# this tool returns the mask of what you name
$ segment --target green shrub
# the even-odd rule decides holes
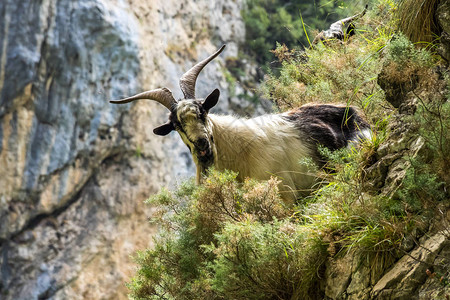
[[[387,59],[395,63],[400,64],[411,64],[418,68],[429,68],[435,65],[436,61],[433,57],[431,52],[424,49],[417,49],[413,44],[407,37],[402,34],[397,34],[389,43],[386,50],[388,55]]]
[[[428,97],[424,100],[421,96],[416,95],[419,102],[417,111],[412,121],[416,123],[420,136],[425,140],[425,149],[422,153],[424,163],[430,165],[430,169],[436,174],[448,185],[450,184],[450,174],[448,171],[450,168],[450,136],[448,133],[450,129],[450,75],[448,72],[443,74],[447,85],[443,89],[447,93],[442,100],[438,85],[436,89],[435,99]]]
[[[327,256],[326,247],[321,241],[317,233],[311,228],[297,225],[286,218],[286,220],[263,224],[252,220],[236,223],[228,223],[222,231],[216,235],[219,244],[208,248],[217,256],[211,266],[215,274],[212,287],[226,299],[314,299],[319,298],[320,294],[319,284],[325,261]]]
[[[392,111],[380,108],[385,102],[384,95],[377,83],[377,75],[382,66],[380,58],[380,53],[371,51],[366,45],[366,41],[355,39],[351,45],[345,45],[337,44],[332,47],[320,47],[316,49],[306,51],[307,59],[293,59],[282,61],[282,67],[279,74],[269,74],[263,84],[263,90],[266,97],[271,97],[280,109],[284,110],[300,106],[306,103],[344,103],[361,108],[373,123],[388,116]]]
[[[264,182],[249,180],[242,184],[236,181],[237,174],[232,172],[225,172],[221,173],[210,169],[210,175],[202,186],[195,186],[192,181],[182,184],[174,194],[164,189],[157,195],[150,198],[147,202],[156,208],[154,217],[152,221],[160,226],[159,232],[154,240],[155,248],[139,252],[135,258],[140,268],[134,278],[128,285],[131,291],[131,297],[137,299],[145,298],[150,299],[170,298],[185,299],[213,299],[221,297],[211,284],[215,274],[209,267],[217,255],[206,249],[212,245],[221,245],[216,235],[221,232],[228,223],[234,223],[238,224],[250,220],[263,224],[272,222],[278,218],[284,218],[292,213],[292,208],[285,207],[278,194],[278,181],[274,179]]]

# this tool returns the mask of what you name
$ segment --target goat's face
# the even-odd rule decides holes
[[[195,85],[197,77],[201,71],[208,63],[222,52],[226,45],[223,45],[220,49],[205,59],[199,62],[195,65],[180,78],[180,87],[184,95],[184,99],[177,101],[173,96],[170,90],[166,88],[160,88],[141,93],[133,96],[118,100],[112,100],[111,103],[119,104],[128,103],[140,99],[148,99],[156,101],[165,106],[170,112],[170,116],[168,122],[154,129],[154,133],[158,135],[166,135],[173,130],[177,131],[186,145],[188,146],[198,167],[203,172],[214,163],[216,151],[212,134],[212,128],[207,116],[210,109],[217,104],[220,93],[218,89],[214,90],[204,101],[195,99]]]
[[[216,150],[212,133],[212,128],[208,118],[208,112],[218,101],[220,93],[217,88],[204,101],[188,99],[179,100],[171,112],[167,123],[154,129],[154,133],[160,135],[166,135],[173,130],[177,130],[183,141],[188,147],[197,165],[201,166],[204,171],[213,164],[216,153]]]

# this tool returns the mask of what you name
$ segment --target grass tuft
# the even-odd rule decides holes
[[[434,42],[440,34],[440,28],[435,18],[435,14],[439,0],[403,0],[399,2],[399,7],[397,14],[399,21],[399,29],[414,43],[420,43],[426,45],[429,43]]]

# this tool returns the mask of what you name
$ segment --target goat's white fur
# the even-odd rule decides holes
[[[290,122],[282,118],[282,115],[271,114],[249,119],[231,117],[212,114],[208,114],[206,126],[200,126],[195,116],[195,112],[186,113],[186,109],[193,109],[193,107],[183,106],[178,107],[179,117],[183,116],[184,126],[191,129],[185,131],[192,135],[188,138],[185,133],[179,132],[183,140],[193,152],[195,148],[190,141],[195,140],[200,137],[213,136],[214,142],[212,146],[215,159],[214,167],[219,170],[232,170],[238,172],[238,180],[242,180],[248,177],[264,180],[274,176],[278,177],[282,183],[280,190],[284,199],[293,202],[302,191],[309,190],[316,179],[309,173],[306,164],[301,164],[301,159],[312,156],[312,151],[302,142],[298,129]],[[203,170],[197,160],[195,152],[193,158],[197,166],[197,182],[200,183]]]

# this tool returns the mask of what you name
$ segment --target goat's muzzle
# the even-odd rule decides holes
[[[210,142],[206,139],[203,139],[203,138],[198,140],[195,144],[195,150],[198,162],[206,169],[211,166],[214,162],[214,155],[211,146]]]

